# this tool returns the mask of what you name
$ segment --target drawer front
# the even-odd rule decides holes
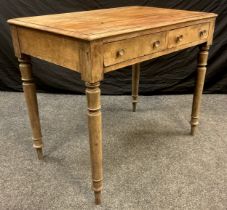
[[[162,33],[151,34],[118,41],[114,42],[104,44],[104,66],[108,66],[125,61],[135,58],[154,53],[162,50],[166,48],[167,47],[166,38],[166,32],[160,32]]]
[[[194,42],[203,40],[208,38],[209,27],[209,23],[204,23],[206,24],[201,24],[195,25],[173,30],[168,32],[167,39],[168,37],[168,48],[177,47],[177,46],[186,44]]]

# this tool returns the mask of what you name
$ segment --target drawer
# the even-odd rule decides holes
[[[167,48],[166,37],[166,32],[162,32],[160,33],[150,34],[118,41],[108,43],[104,44],[104,66],[108,66],[125,61],[135,58],[154,53],[162,50],[166,48]]]
[[[177,46],[186,44],[194,42],[203,40],[208,38],[209,27],[209,23],[204,23],[206,24],[200,24],[186,27],[172,30],[173,31],[169,31],[167,36],[168,40],[168,48],[177,47]]]

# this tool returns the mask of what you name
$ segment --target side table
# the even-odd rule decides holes
[[[136,111],[136,106],[138,97],[138,93],[140,69],[139,63],[154,58],[194,46],[199,45],[200,49],[198,58],[197,77],[193,100],[191,120],[191,133],[194,134],[199,121],[201,98],[204,84],[209,47],[212,43],[215,20],[217,15],[212,13],[198,12],[179,10],[137,6],[125,7],[88,11],[20,18],[8,20],[11,30],[15,54],[19,60],[19,67],[21,72],[24,92],[31,124],[33,139],[33,147],[37,150],[38,158],[43,159],[42,146],[43,148],[35,85],[32,76],[32,69],[30,59],[30,55],[58,65],[68,68],[81,74],[81,79],[85,81],[86,89],[88,116],[88,123],[92,172],[92,178],[93,188],[95,195],[95,203],[100,205],[103,179],[102,156],[102,124],[100,94],[100,81],[104,79],[104,74],[132,64],[132,97],[133,111]]]

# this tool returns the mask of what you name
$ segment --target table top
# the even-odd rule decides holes
[[[127,7],[123,7],[79,12],[75,12],[40,16],[17,18],[8,20],[8,23],[25,27],[27,27],[59,34],[86,40],[92,40],[109,37],[116,35],[145,30],[177,24],[184,22],[186,22],[214,17],[218,15],[211,13],[199,12],[180,10],[159,8],[138,6],[131,6]]]

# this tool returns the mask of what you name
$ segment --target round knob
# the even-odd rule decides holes
[[[160,41],[158,40],[159,41],[155,41],[153,44],[153,48],[158,48],[160,45]]]
[[[199,35],[201,36],[199,37],[204,37],[207,33],[207,31],[206,30],[202,30],[203,31],[200,31]]]
[[[117,51],[117,57],[120,57],[124,55],[125,54],[125,50],[123,49],[121,49]]]
[[[178,43],[182,42],[183,38],[183,35],[180,35],[176,37],[176,42]]]

